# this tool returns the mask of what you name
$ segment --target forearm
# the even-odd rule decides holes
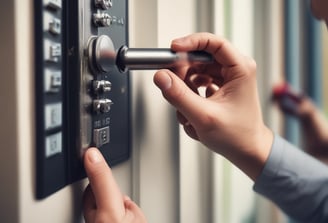
[[[269,158],[261,174],[257,179],[254,186],[254,190],[273,201],[285,212],[292,217],[303,222],[328,222],[328,170],[327,166],[296,148],[278,136],[276,134]]]
[[[250,143],[245,147],[249,148],[238,149],[234,149],[230,154],[226,155],[226,158],[232,162],[236,166],[241,170],[254,181],[259,176],[263,169],[268,158],[271,148],[273,141],[273,135],[272,131],[265,126],[263,128],[256,137],[254,135],[254,140],[249,140]]]

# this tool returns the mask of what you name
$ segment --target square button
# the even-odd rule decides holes
[[[58,63],[62,55],[62,51],[61,44],[59,43],[53,42],[49,40],[45,40],[44,50],[45,50],[44,54],[45,56],[45,60],[48,61]]]
[[[55,104],[47,104],[45,107],[45,129],[47,130],[62,126],[62,105],[61,103],[57,103]]]
[[[55,134],[54,134],[46,137],[46,141],[45,154],[46,158],[48,158],[56,154],[58,154],[62,152],[62,133],[60,132]]]
[[[94,129],[94,142],[95,144],[98,148],[105,144],[106,144],[110,142],[110,130],[109,126],[107,127],[106,127],[98,129]]]
[[[52,34],[59,35],[61,32],[61,20],[57,18],[52,18],[49,22],[49,30]]]
[[[44,84],[45,92],[52,93],[54,93],[59,92],[62,84],[62,75],[61,71],[52,70],[46,69],[45,72]]]
[[[55,35],[60,35],[61,33],[61,19],[57,17],[52,13],[51,13],[48,11],[44,11],[43,16],[44,16],[44,20],[43,23],[44,23],[43,27],[44,31],[49,32]]]

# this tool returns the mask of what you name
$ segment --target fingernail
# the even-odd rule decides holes
[[[162,90],[166,90],[170,88],[172,84],[172,80],[170,76],[167,72],[163,71],[157,79],[156,82],[155,82],[158,87]]]
[[[101,161],[102,159],[100,152],[96,149],[92,148],[93,149],[88,149],[90,150],[86,152],[88,152],[88,157],[91,163],[97,163]]]
[[[182,37],[180,38],[174,39],[172,42],[172,44],[180,44],[184,42],[185,42],[186,38],[187,37]]]

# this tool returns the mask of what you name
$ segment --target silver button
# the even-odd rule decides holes
[[[45,154],[46,158],[48,158],[54,155],[62,152],[62,133],[60,132],[46,137]]]
[[[109,14],[105,13],[96,13],[94,14],[93,15],[93,20],[95,25],[101,27],[108,27],[110,26],[112,22],[112,18]]]
[[[96,7],[100,8],[104,10],[106,10],[112,7],[112,0],[95,0],[95,3]]]
[[[110,111],[111,105],[114,103],[109,99],[97,99],[99,100],[94,100],[93,104],[93,108],[96,113],[108,113]]]
[[[45,107],[45,129],[47,130],[62,126],[62,105],[61,103],[57,103],[55,104],[47,104]]]
[[[112,86],[111,82],[104,80],[97,80],[93,81],[93,86],[94,92],[98,94],[101,93],[105,93],[111,91],[111,86]]]
[[[97,147],[101,147],[101,146],[110,142],[110,130],[109,126],[107,127],[106,127],[98,129],[94,129],[94,142],[96,146]]]

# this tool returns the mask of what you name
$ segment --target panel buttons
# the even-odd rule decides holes
[[[111,91],[111,89],[112,85],[110,81],[102,80],[97,80],[93,81],[93,89],[96,94],[105,93]]]
[[[44,30],[47,31],[52,34],[57,36],[61,34],[61,19],[56,17],[57,15],[54,14],[49,11],[45,11],[44,14]]]
[[[49,22],[49,32],[53,33],[51,34],[59,35],[61,32],[61,20],[57,18],[52,18]]]
[[[54,155],[62,152],[62,133],[60,132],[55,134],[54,134],[46,137],[45,154],[46,158],[48,158]]]
[[[98,129],[94,129],[94,142],[96,146],[98,148],[105,144],[109,143],[110,141],[110,130],[109,126],[106,127]]]
[[[62,54],[61,45],[60,43],[50,42],[52,41],[46,40],[45,41],[45,58],[47,61],[54,62],[59,62],[60,59]]]
[[[95,0],[95,3],[96,7],[100,8],[104,10],[107,10],[112,7],[112,0]]]
[[[49,104],[45,106],[45,129],[47,130],[62,126],[62,105],[61,103],[57,103],[55,104]]]
[[[105,13],[98,13],[100,12],[93,14],[93,21],[96,26],[103,27],[108,27],[110,26],[112,22],[112,18],[109,14]]]
[[[45,88],[45,92],[52,93],[54,93],[59,92],[62,85],[62,75],[61,71],[57,71],[46,69],[45,72],[45,82],[44,84]]]
[[[62,8],[62,1],[60,0],[44,0],[44,4],[48,7],[53,9],[58,10]]]
[[[114,103],[109,99],[97,99],[99,100],[94,100],[93,104],[93,108],[96,113],[106,113],[110,111],[111,105]]]

